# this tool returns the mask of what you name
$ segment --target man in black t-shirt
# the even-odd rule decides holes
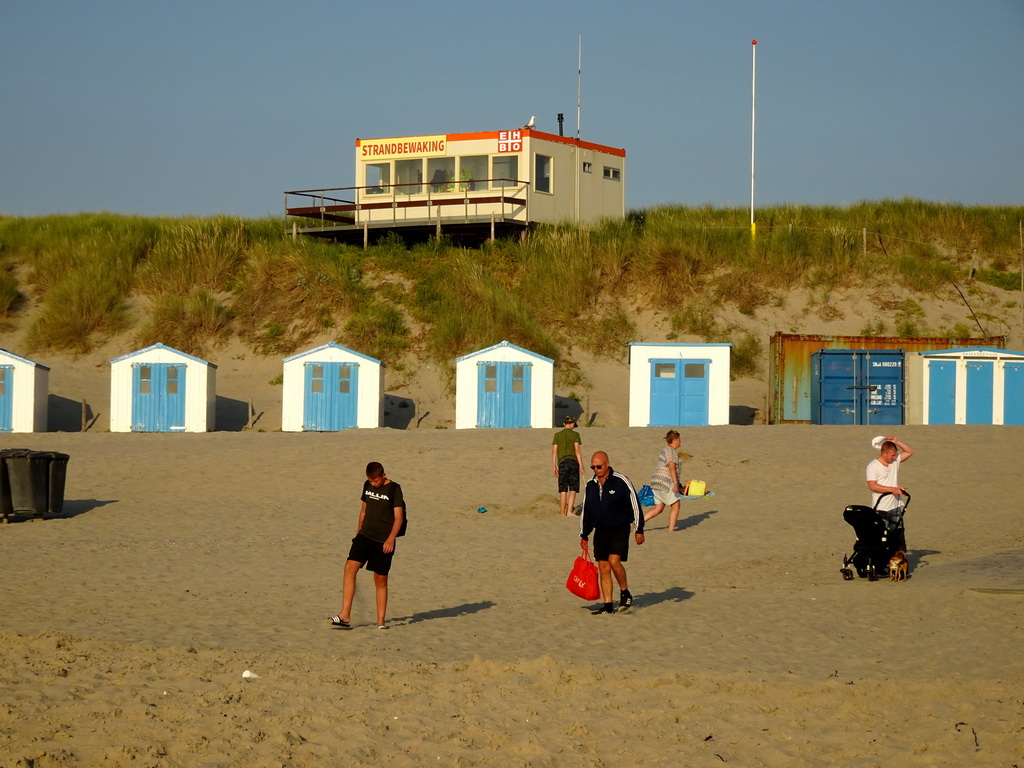
[[[388,596],[388,579],[397,539],[405,517],[405,503],[400,485],[389,480],[380,462],[370,462],[366,468],[367,479],[363,486],[357,533],[353,540],[344,569],[343,592],[343,604],[340,613],[328,618],[333,627],[350,628],[351,610],[356,587],[356,576],[363,564],[374,573],[378,629],[388,629],[385,621]]]

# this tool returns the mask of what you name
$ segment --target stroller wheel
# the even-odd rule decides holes
[[[853,572],[848,568],[841,568],[840,571],[842,575],[844,580],[849,581],[854,579]]]

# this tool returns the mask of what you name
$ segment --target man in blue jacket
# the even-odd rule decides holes
[[[600,451],[593,454],[590,467],[595,473],[585,486],[580,535],[582,540],[588,540],[590,533],[594,532],[594,557],[598,563],[603,605],[593,611],[593,615],[610,614],[615,612],[611,577],[613,573],[620,588],[620,601],[617,611],[627,611],[632,605],[633,598],[628,588],[626,571],[623,563],[627,562],[631,527],[635,525],[635,539],[638,546],[644,543],[644,520],[634,487],[627,477],[612,470],[607,453]]]

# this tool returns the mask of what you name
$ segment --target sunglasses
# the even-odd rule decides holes
[[[598,470],[606,466],[605,464],[600,464],[598,465],[590,465],[591,470]]]

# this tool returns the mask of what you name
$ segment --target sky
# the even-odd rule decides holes
[[[753,47],[756,38],[755,204],[847,205],[864,200],[911,198],[968,204],[1021,205],[1024,194],[1024,0],[656,0],[469,1],[236,0],[5,0],[0,18],[0,214],[23,215],[104,211],[152,216],[282,216],[285,190],[355,185],[355,139],[515,129],[536,114],[536,129],[557,134],[556,113],[564,113],[566,135],[576,135],[578,61],[582,38],[581,139],[625,149],[627,209],[673,204],[750,207]]]

